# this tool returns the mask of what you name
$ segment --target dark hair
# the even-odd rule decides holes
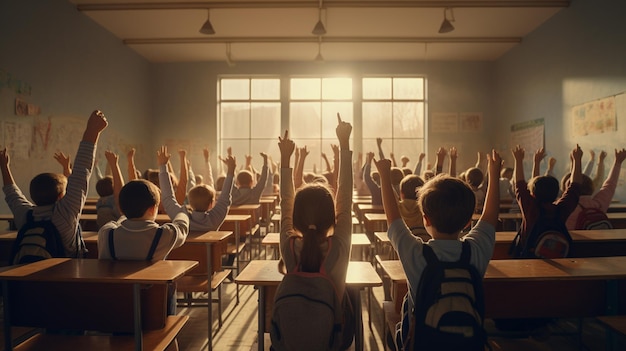
[[[414,172],[409,168],[405,167],[401,169],[403,170],[402,171],[405,176],[410,175]]]
[[[581,192],[580,195],[592,195],[594,191],[594,185],[592,179],[588,176],[584,174],[582,176]]]
[[[333,195],[327,187],[319,183],[310,183],[302,187],[296,192],[294,200],[293,212],[292,216],[294,229],[302,235],[303,241],[302,250],[300,256],[300,263],[302,271],[307,272],[318,272],[320,268],[323,258],[323,254],[320,249],[320,244],[325,240],[330,229],[334,227],[335,223],[335,207]]]
[[[143,177],[144,179],[149,181],[158,186],[160,186],[159,175],[159,170],[151,169],[146,169],[148,170],[144,171]]]
[[[247,188],[252,187],[253,181],[253,176],[251,172],[247,170],[243,170],[239,171],[236,177],[236,180],[238,187],[242,187]]]
[[[119,204],[121,212],[129,219],[139,218],[143,216],[149,208],[159,205],[160,201],[160,189],[153,183],[143,179],[136,180],[133,180],[125,184],[120,191],[119,198]]]
[[[462,230],[470,221],[474,212],[475,206],[475,196],[468,184],[459,179],[448,176],[449,175],[440,174],[429,180],[420,188],[419,193],[418,202],[423,213],[430,221],[433,227],[441,233],[454,234]]]
[[[390,178],[392,185],[399,185],[405,175],[401,169],[397,167],[392,167],[390,170]]]
[[[215,180],[215,190],[218,191],[222,191],[226,176],[222,175],[219,175]]]
[[[559,193],[559,181],[555,178],[551,176],[538,176],[533,178],[532,178],[528,184],[528,188],[531,193],[536,200],[540,203],[551,203],[555,201]]]
[[[67,184],[67,179],[63,174],[49,173],[41,173],[33,178],[30,183],[30,195],[34,203],[39,206],[43,206],[53,204],[59,200],[60,195],[65,192]]]
[[[114,191],[113,186],[113,177],[111,176],[106,176],[97,181],[95,186],[98,194],[101,197],[112,195]]]
[[[405,199],[417,199],[417,188],[423,186],[424,182],[418,175],[411,174],[404,177],[400,183],[400,191],[402,195]]]
[[[484,176],[483,172],[479,169],[475,167],[473,167],[468,169],[465,173],[465,178],[467,182],[470,186],[477,187],[483,182]]]
[[[189,206],[195,211],[205,212],[210,209],[215,197],[215,190],[210,186],[205,184],[197,185],[190,189],[187,195]]]

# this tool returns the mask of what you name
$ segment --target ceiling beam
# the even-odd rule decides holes
[[[321,43],[521,43],[522,37],[417,37],[324,37]],[[123,40],[124,44],[129,45],[162,44],[204,44],[227,43],[318,43],[318,37],[243,37],[197,38],[131,38]]]
[[[450,0],[384,1],[377,0],[371,1],[337,1],[325,0],[322,8],[443,8],[447,7],[460,8],[564,8],[570,5],[571,0],[469,0],[465,1],[461,0],[454,1]],[[228,9],[251,8],[319,8],[319,1],[218,1],[214,2],[206,1],[204,2],[178,2],[132,3],[107,3],[77,4],[78,11],[118,11],[141,10],[174,10],[197,9],[215,9],[219,8]]]

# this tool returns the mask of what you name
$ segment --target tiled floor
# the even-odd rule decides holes
[[[582,344],[580,344],[578,336],[572,334],[576,329],[578,321],[570,320],[563,320],[551,325],[549,334],[537,335],[533,338],[525,338],[510,336],[495,336],[498,332],[493,326],[493,321],[486,320],[486,327],[491,336],[490,342],[494,350],[526,351],[541,351],[556,350],[560,351],[587,350],[598,351],[611,349],[606,346],[607,335],[603,327],[598,324],[594,319],[586,319],[583,323]],[[256,338],[257,334],[257,292],[252,286],[241,286],[240,291],[240,304],[235,307],[235,283],[224,283],[224,324],[214,337],[214,350],[237,350],[248,351],[257,350]],[[190,321],[179,335],[179,347],[181,351],[194,351],[207,348],[207,307],[194,307],[192,308],[179,308],[179,313],[187,313],[191,316]],[[382,311],[381,307],[384,294],[382,288],[375,288],[372,306],[372,322],[370,327],[367,309],[367,298],[363,295],[364,348],[371,351],[384,350],[383,343],[381,339],[383,322]],[[626,340],[617,336],[614,350],[626,350]],[[269,338],[266,333],[265,350],[269,350]],[[218,313],[215,307],[214,316]],[[213,324],[217,327],[217,321]]]

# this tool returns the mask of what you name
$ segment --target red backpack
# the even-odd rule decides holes
[[[578,204],[582,209],[577,217],[575,229],[580,230],[608,229],[613,229],[613,227],[607,216],[605,212],[601,211],[599,208],[585,207],[580,204]]]

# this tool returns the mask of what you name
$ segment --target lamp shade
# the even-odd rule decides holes
[[[207,18],[207,19],[199,31],[200,33],[208,35],[212,35],[215,34],[215,31],[211,23],[209,18]]]
[[[441,33],[447,33],[453,31],[455,28],[450,21],[446,18],[445,17],[442,23],[438,32]]]
[[[322,35],[326,34],[326,30],[321,20],[318,20],[313,30],[312,29],[312,34],[317,35]]]

